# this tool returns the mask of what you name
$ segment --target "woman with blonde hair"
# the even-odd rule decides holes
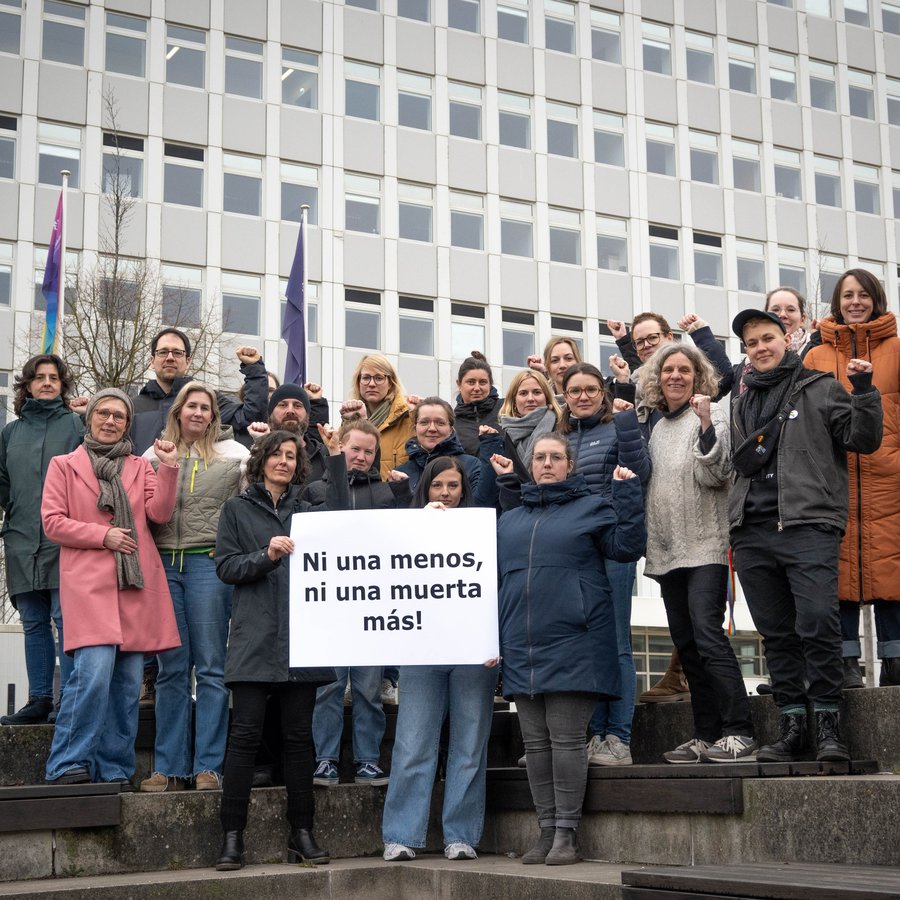
[[[380,432],[380,472],[383,480],[387,480],[389,472],[409,459],[404,445],[415,434],[411,418],[411,409],[398,374],[389,360],[381,354],[368,354],[361,359],[354,372],[352,381],[351,398],[342,404],[340,411],[343,422],[360,417],[368,419]]]
[[[171,519],[154,530],[175,610],[181,647],[158,654],[159,670],[156,687],[156,729],[154,773],[139,785],[142,792],[184,790],[192,779],[197,790],[214,790],[221,786],[228,722],[228,691],[224,682],[224,665],[231,610],[231,587],[222,583],[216,575],[214,553],[219,515],[226,500],[239,494],[249,450],[234,439],[231,426],[222,428],[216,392],[205,384],[194,381],[180,389],[168,415],[163,440],[175,443],[180,464],[176,505]],[[196,677],[196,711],[191,754],[191,671]],[[144,455],[155,467],[159,463],[152,447]]]
[[[529,368],[542,373],[549,380],[557,394],[562,395],[562,379],[567,369],[583,361],[581,353],[576,341],[572,338],[560,336],[552,336],[545,345],[542,355],[533,355],[528,357],[527,364]]]

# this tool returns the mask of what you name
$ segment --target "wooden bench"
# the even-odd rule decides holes
[[[0,832],[11,832],[106,826],[116,826],[121,824],[121,811],[120,788],[119,784],[85,784],[80,785],[0,787]]]
[[[900,868],[881,866],[867,866],[809,863],[769,863],[757,864],[645,868],[622,872],[622,900],[756,900],[866,900],[896,900],[900,895]]]

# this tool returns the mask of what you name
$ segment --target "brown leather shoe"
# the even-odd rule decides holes
[[[216,790],[220,790],[222,786],[222,781],[221,777],[218,773],[210,771],[205,771],[198,774],[195,778],[195,790],[199,791]]]
[[[639,703],[690,701],[690,689],[679,660],[677,650],[673,650],[669,666],[666,672],[658,682],[649,689],[641,694],[639,698]]]
[[[182,791],[187,789],[187,779],[173,776],[167,776],[159,772],[155,772],[148,778],[143,780],[140,784],[139,790],[142,792],[163,792]]]

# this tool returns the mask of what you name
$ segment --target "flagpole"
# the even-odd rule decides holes
[[[304,360],[308,360],[308,330],[306,326],[306,322],[308,301],[307,289],[308,285],[308,252],[307,229],[308,215],[310,207],[307,203],[301,206],[301,227],[303,246],[303,275],[302,286],[304,325]],[[306,375],[308,378],[308,371]]]
[[[55,351],[59,357],[64,359],[64,327],[65,305],[66,275],[66,255],[67,215],[67,193],[70,171],[63,168],[61,172],[62,180],[62,193],[61,197],[62,211],[60,258],[59,290],[57,314],[56,342]]]

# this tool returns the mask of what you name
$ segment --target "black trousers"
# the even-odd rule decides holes
[[[734,565],[741,582],[755,626],[764,639],[765,656],[771,677],[775,702],[778,707],[803,706],[808,698],[816,708],[836,708],[842,687],[841,632],[837,593],[838,565],[841,536],[836,527],[800,524],[778,532],[776,526],[761,523],[744,525],[731,533]]]
[[[265,683],[240,682],[231,684],[232,698],[232,717],[224,768],[221,822],[224,831],[243,830],[246,825],[256,755],[262,738],[267,698],[270,694],[280,701],[285,784],[287,791],[287,817],[292,828],[312,828],[314,812],[313,777],[315,754],[312,733],[312,720],[316,697],[316,685],[301,682]]]
[[[697,567],[676,569],[658,578],[666,610],[670,631],[690,687],[695,736],[712,743],[725,735],[753,736],[754,732],[746,688],[730,642],[722,627],[725,613],[728,570],[726,565],[713,564]]]

